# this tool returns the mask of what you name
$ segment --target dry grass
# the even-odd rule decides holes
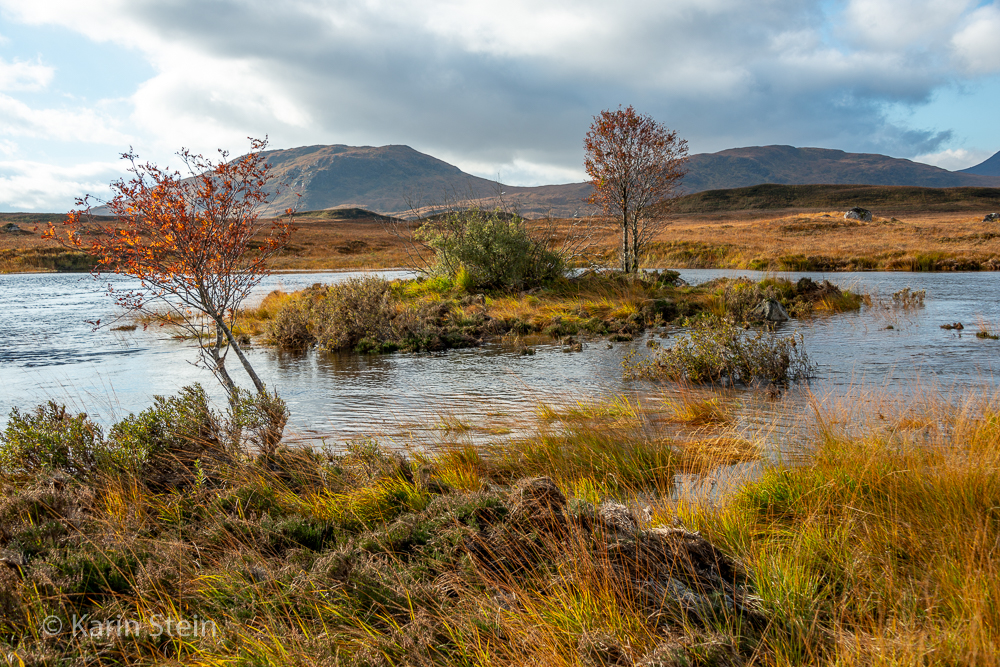
[[[643,264],[650,267],[785,270],[863,271],[995,270],[1000,268],[1000,229],[981,222],[983,214],[878,210],[872,222],[845,221],[842,211],[770,210],[674,215],[646,251]],[[272,260],[271,270],[316,270],[405,268],[428,261],[430,257],[414,258],[411,246],[376,218],[329,219],[303,216],[286,252]],[[35,235],[0,235],[0,272],[19,271],[87,270],[87,263]],[[599,220],[590,258],[614,266],[617,243],[613,220]],[[557,219],[529,221],[528,229],[551,236],[556,248],[571,235],[577,220]],[[18,222],[24,228],[42,230],[45,225],[30,220]],[[414,223],[402,223],[403,230]]]
[[[652,266],[778,270],[868,271],[995,270],[1000,268],[1000,228],[982,223],[982,216],[965,213],[900,213],[900,218],[875,216],[871,222],[844,220],[843,211],[803,212],[737,212],[706,215],[676,216],[648,250],[646,264]]]

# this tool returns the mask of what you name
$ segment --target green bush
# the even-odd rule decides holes
[[[93,423],[86,414],[70,415],[64,407],[50,400],[47,404],[36,407],[32,413],[22,414],[16,407],[11,410],[7,427],[0,436],[0,470],[8,473],[25,474],[60,471],[73,474],[90,472],[98,463],[101,455],[102,435],[100,427]]]
[[[659,379],[663,378],[696,383],[709,383],[724,382],[748,385],[760,382],[783,384],[809,377],[813,368],[803,347],[801,336],[781,336],[768,329],[748,330],[729,321],[716,318],[705,318],[696,323],[689,336],[682,338],[669,348],[657,350],[652,358],[638,360],[634,353],[623,361],[626,378]]]
[[[354,348],[365,339],[372,341],[392,341],[400,337],[396,320],[398,299],[393,292],[389,281],[376,276],[364,276],[331,285],[327,289],[325,297],[313,306],[317,311],[317,341],[322,348],[333,351]]]
[[[12,410],[8,425],[0,437],[0,471],[13,474],[36,475],[58,471],[79,477],[95,474],[132,474],[156,488],[172,488],[220,477],[246,448],[272,453],[279,443],[289,414],[285,402],[272,392],[261,395],[239,390],[231,397],[228,414],[221,415],[213,411],[203,388],[197,384],[181,389],[177,396],[155,396],[153,406],[137,414],[131,414],[113,425],[105,439],[100,428],[88,419],[86,414],[69,415],[64,407],[53,402],[37,407],[32,413],[22,414],[16,407]]]
[[[546,242],[531,237],[522,217],[499,210],[473,209],[448,213],[424,223],[417,233],[417,238],[435,252],[431,273],[452,278],[468,289],[521,289],[533,287],[562,275],[564,268],[563,258],[557,253],[548,249]]]

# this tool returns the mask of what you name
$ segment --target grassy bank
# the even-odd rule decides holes
[[[141,463],[94,466],[74,457],[3,468],[0,508],[0,641],[13,664],[159,664],[166,661],[203,664],[504,665],[634,665],[997,664],[1000,473],[1000,411],[995,403],[879,408],[879,418],[859,423],[821,409],[806,434],[816,450],[809,464],[792,468],[776,466],[715,506],[670,498],[675,472],[713,470],[717,463],[754,459],[758,449],[732,432],[727,398],[673,398],[654,409],[621,398],[569,407],[540,406],[537,434],[476,449],[460,446],[406,457],[361,440],[342,452],[275,449],[260,455],[233,436],[232,415],[212,413],[189,391],[105,435],[84,418],[45,410],[4,433],[4,449],[26,429],[51,444],[84,437],[94,451],[112,451],[128,437],[158,438]]]

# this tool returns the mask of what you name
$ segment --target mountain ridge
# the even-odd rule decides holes
[[[584,202],[591,190],[588,182],[528,187],[507,185],[465,173],[457,167],[405,145],[367,146],[356,147],[339,144],[272,150],[266,153],[277,181],[288,186],[274,201],[275,211],[292,206],[304,211],[356,206],[388,215],[405,216],[424,214],[444,205],[483,202],[501,195],[529,217],[586,215],[595,209]],[[767,184],[799,185],[824,184],[935,187],[1000,187],[1000,175],[955,172],[913,161],[876,154],[853,153],[832,149],[773,145],[734,148],[714,153],[692,155],[688,161],[689,172],[681,189],[686,194]]]
[[[959,170],[960,173],[965,173],[977,175],[991,176],[1000,177],[1000,150],[997,153],[981,163],[965,169]]]

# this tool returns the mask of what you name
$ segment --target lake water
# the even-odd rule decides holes
[[[608,348],[604,341],[595,338],[580,353],[567,353],[551,342],[539,344],[534,356],[520,356],[495,346],[447,352],[377,356],[333,355],[318,352],[290,353],[259,347],[247,353],[261,377],[285,398],[291,410],[290,432],[294,439],[335,442],[371,435],[399,442],[431,439],[427,426],[454,418],[513,422],[532,413],[539,401],[560,402],[616,392],[642,392],[650,387],[621,381],[621,359],[631,348],[646,351],[643,340]],[[188,342],[173,340],[165,329],[130,332],[94,331],[88,320],[114,318],[116,309],[104,289],[87,274],[0,275],[0,427],[14,405],[25,409],[52,399],[108,423],[151,404],[152,395],[171,395],[184,385],[199,381],[219,401],[223,396],[210,372],[193,365],[197,353]],[[807,389],[818,394],[846,393],[859,386],[880,388],[891,393],[906,393],[931,387],[948,392],[995,386],[1000,368],[1000,341],[976,339],[977,322],[994,330],[1000,329],[1000,273],[869,273],[847,274],[785,273],[793,280],[805,275],[888,297],[902,287],[927,290],[924,307],[914,310],[875,309],[790,322],[781,329],[802,333],[807,351],[819,370]],[[351,273],[271,275],[259,289],[260,295],[276,288],[291,290],[317,283],[347,279]],[[693,284],[719,276],[763,275],[745,271],[681,270],[681,277]],[[961,321],[967,328],[961,333],[940,329],[940,324]],[[230,358],[231,375],[245,385],[237,359]]]

